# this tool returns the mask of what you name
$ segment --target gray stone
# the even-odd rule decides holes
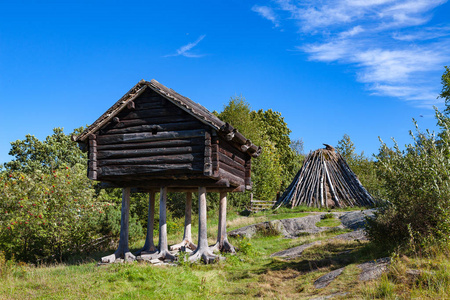
[[[368,262],[358,265],[358,267],[362,270],[359,276],[359,280],[361,281],[365,281],[380,278],[383,272],[387,271],[387,267],[390,263],[390,258],[388,257],[384,257],[386,258],[383,258]]]
[[[310,243],[291,248],[274,253],[269,256],[272,257],[284,257],[293,258],[301,256],[301,255],[303,252],[305,250],[315,245],[320,245],[321,243],[321,241],[317,241]]]
[[[238,236],[250,238],[259,232],[265,232],[263,231],[273,230],[278,232],[284,236],[288,238],[292,238],[296,237],[300,234],[305,233],[317,233],[326,230],[326,228],[320,228],[314,225],[320,221],[321,215],[313,215],[304,217],[270,221],[246,226],[229,232],[227,236],[236,237]]]
[[[330,272],[324,275],[317,279],[314,283],[314,287],[317,289],[323,288],[327,286],[336,278],[342,273],[345,268],[344,266],[343,268],[337,269]]]
[[[354,230],[362,228],[364,228],[366,224],[366,218],[373,218],[375,217],[374,213],[377,209],[367,209],[369,210],[357,211],[356,211],[345,213],[340,217],[340,219],[344,228],[348,228]]]

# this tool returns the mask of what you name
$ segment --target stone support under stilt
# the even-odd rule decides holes
[[[196,261],[201,259],[206,263],[211,263],[218,259],[218,257],[212,253],[208,246],[207,235],[207,223],[206,225],[207,218],[206,195],[206,187],[199,187],[198,191],[199,215],[199,222],[198,243],[197,248],[192,254],[189,258],[189,261]]]
[[[126,261],[131,261],[135,259],[135,257],[129,250],[128,240],[129,238],[129,220],[130,198],[130,188],[123,188],[122,193],[122,201],[121,220],[121,224],[119,244],[118,248],[115,253],[105,257],[101,259],[102,263],[113,263],[118,258],[124,259]]]

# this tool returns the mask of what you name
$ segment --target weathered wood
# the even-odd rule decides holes
[[[241,164],[235,160],[234,160],[228,156],[222,153],[219,153],[219,161],[224,164],[231,167],[243,172],[245,172],[245,168],[243,164]]]
[[[197,248],[191,255],[189,259],[190,261],[194,261],[202,259],[205,263],[209,263],[214,261],[218,258],[211,252],[208,247],[207,234],[207,217],[206,194],[206,187],[198,187],[198,194],[199,200],[198,198],[199,215],[198,228],[199,226],[198,233],[198,239]]]
[[[219,155],[219,141],[216,135],[212,137],[211,154],[212,166],[212,170],[213,176],[218,176],[219,166],[220,168]]]
[[[131,101],[130,100],[127,104],[127,108],[130,110],[134,110],[135,108],[135,102]]]
[[[147,226],[147,230],[145,242],[143,248],[135,254],[137,255],[156,252],[156,248],[154,244],[153,238],[154,224],[155,202],[155,191],[150,191],[149,194],[148,218]]]
[[[211,135],[209,131],[205,131],[205,139],[204,146],[205,144],[204,151],[204,175],[209,176],[213,175],[212,174],[212,161],[211,154],[212,156],[211,143]]]
[[[245,164],[246,159],[250,157],[249,155],[238,150],[240,147],[237,148],[231,145],[231,144],[221,137],[219,137],[219,152],[224,154],[243,165]]]
[[[106,166],[98,168],[98,177],[115,176],[145,174],[157,173],[165,171],[173,171],[177,170],[190,171],[203,171],[203,167],[196,167],[191,164],[159,164],[157,165],[126,165],[110,166]]]
[[[102,258],[102,263],[113,263],[118,257],[122,258],[126,260],[133,260],[136,258],[130,253],[128,244],[129,234],[129,220],[130,198],[130,188],[123,188],[122,193],[122,201],[121,220],[120,235],[119,244],[118,248],[114,254]]]
[[[97,148],[99,150],[115,150],[138,149],[158,148],[165,147],[177,147],[192,146],[196,146],[201,145],[203,141],[203,137],[198,137],[196,138],[183,139],[165,140],[159,140],[147,142],[137,143],[124,143],[110,144],[98,145]]]
[[[160,252],[168,252],[167,231],[166,211],[167,195],[167,187],[161,187],[160,192],[160,204],[159,225],[159,247],[158,247]]]
[[[245,174],[243,170],[239,170],[235,168],[225,164],[221,164],[220,169],[221,169],[237,177],[241,178],[243,183],[245,184]]]
[[[251,177],[251,159],[248,159],[245,163],[245,176],[244,181],[245,179],[245,185],[251,188],[252,184]]]
[[[200,146],[175,147],[168,147],[170,148],[163,147],[143,149],[118,150],[106,150],[100,151],[97,157],[100,160],[104,159],[117,158],[148,157],[146,156],[165,155],[179,154],[194,153],[200,153],[204,148],[200,144]]]
[[[99,145],[121,143],[143,142],[154,141],[158,141],[174,139],[183,139],[194,138],[204,136],[205,130],[199,129],[201,130],[187,130],[179,131],[159,132],[156,135],[151,133],[137,133],[121,134],[105,135],[97,137],[97,142]]]
[[[147,118],[136,119],[126,120],[120,120],[120,123],[115,123],[111,122],[105,125],[105,130],[124,128],[142,125],[156,124],[160,125],[170,123],[180,123],[193,121],[191,117],[184,115],[179,116],[162,116]]]
[[[130,133],[147,132],[151,132],[156,129],[158,132],[165,131],[176,131],[185,130],[200,129],[204,129],[204,125],[197,121],[190,122],[180,122],[161,124],[156,124],[156,123],[152,125],[148,124],[143,125],[133,126],[122,128],[110,129],[105,131],[105,134],[111,134]]]
[[[122,120],[128,120],[135,119],[148,118],[162,116],[172,116],[172,115],[176,116],[185,114],[185,112],[178,109],[174,107],[162,107],[164,108],[148,109],[143,110],[123,111],[117,115]]]
[[[97,137],[94,133],[89,136],[89,151],[88,172],[88,178],[92,180],[96,180],[98,179],[97,174],[98,176],[97,161],[97,140],[96,142]]]
[[[187,153],[185,154],[161,155],[150,156],[144,157],[120,158],[116,159],[106,159],[98,160],[97,164],[99,167],[115,165],[131,165],[133,164],[142,165],[165,164],[180,164],[192,162],[197,159],[202,159],[202,153]]]
[[[225,179],[229,181],[231,185],[240,186],[238,185],[243,185],[245,184],[244,179],[236,176],[222,169],[219,169],[219,176],[221,179]]]

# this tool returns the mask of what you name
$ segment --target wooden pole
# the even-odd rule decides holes
[[[190,192],[186,192],[185,216],[184,233],[182,242],[171,246],[170,249],[173,250],[180,250],[184,251],[187,247],[191,250],[195,250],[197,247],[192,241],[191,229],[192,211],[192,193]]]
[[[149,196],[148,217],[148,218],[146,239],[144,246],[141,250],[136,253],[136,255],[151,253],[152,253],[156,252],[156,248],[154,244],[153,237],[154,225],[154,221],[155,199],[155,191],[150,191]]]
[[[129,248],[128,242],[129,236],[129,220],[130,198],[130,188],[122,188],[122,199],[121,220],[121,224],[119,244],[117,251],[113,254],[102,258],[102,263],[112,263],[119,257],[125,260],[130,261],[135,259],[135,256],[130,253]]]
[[[164,252],[168,252],[167,233],[166,211],[167,193],[167,187],[161,187],[160,190],[160,206],[159,227],[159,249],[160,253]]]
[[[213,254],[210,250],[208,246],[207,239],[207,215],[206,192],[206,187],[198,187],[198,193],[199,219],[199,223],[198,240],[197,249],[192,254],[189,259],[190,261],[194,261],[202,259],[205,263],[209,263],[214,262],[217,258],[217,256]]]

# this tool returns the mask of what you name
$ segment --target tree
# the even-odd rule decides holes
[[[448,249],[450,241],[450,193],[450,131],[449,126],[450,102],[450,79],[449,68],[445,67],[445,71],[442,77],[443,88],[440,97],[446,100],[446,108],[443,114],[435,108],[437,122],[442,130],[437,134],[429,131],[421,132],[415,121],[416,132],[409,131],[413,142],[406,146],[406,150],[401,151],[394,139],[394,148],[389,148],[383,141],[378,157],[378,174],[382,178],[388,202],[382,207],[375,220],[369,221],[368,232],[370,239],[378,243],[392,247],[407,246],[414,249],[419,248],[423,254],[427,252],[430,247],[442,246]]]
[[[220,119],[231,124],[254,143],[263,147],[262,154],[252,162],[252,171],[253,191],[256,198],[269,200],[275,198],[276,193],[288,185],[295,174],[297,170],[301,156],[295,153],[291,146],[291,141],[289,135],[291,131],[288,127],[281,114],[270,109],[266,111],[261,110],[257,111],[253,111],[248,103],[243,97],[236,97],[231,99],[220,114],[217,114]],[[230,196],[231,202],[237,205],[241,205],[246,202],[241,196],[235,195]]]
[[[11,142],[11,149],[8,154],[14,156],[13,160],[4,164],[5,170],[25,172],[29,173],[38,170],[48,173],[59,168],[66,167],[71,167],[77,164],[87,166],[87,156],[78,147],[76,143],[72,142],[69,135],[65,135],[62,128],[55,128],[52,135],[46,137],[45,141],[41,141],[32,135],[26,135],[25,139]],[[74,130],[73,135],[83,131],[82,127]]]
[[[445,66],[445,71],[443,74],[441,78],[441,82],[443,86],[442,89],[441,94],[440,92],[439,98],[443,98],[445,101],[446,106],[445,111],[446,115],[450,113],[450,68],[447,66]]]
[[[339,140],[336,147],[337,151],[341,154],[346,161],[349,166],[352,170],[357,176],[363,185],[374,198],[379,200],[384,195],[380,180],[377,176],[376,169],[377,171],[377,163],[365,156],[363,151],[358,155],[355,151],[355,146],[353,142],[348,134],[344,134],[343,138]]]
[[[342,139],[338,141],[338,144],[336,148],[341,155],[348,162],[349,162],[353,160],[355,156],[355,148],[354,144],[351,140],[349,135],[345,133]]]

